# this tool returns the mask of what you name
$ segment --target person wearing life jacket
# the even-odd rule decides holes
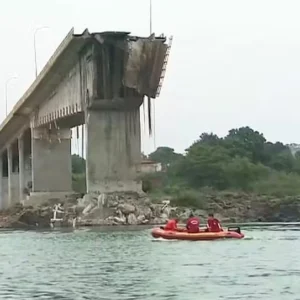
[[[210,232],[218,232],[223,231],[223,230],[218,219],[214,217],[215,216],[211,213],[208,218],[207,223],[207,231]]]
[[[197,233],[201,230],[199,230],[200,222],[199,218],[195,217],[193,213],[191,213],[188,220],[187,221],[186,227],[189,234],[190,233]]]
[[[177,229],[178,219],[176,218],[174,219],[172,219],[168,220],[167,224],[163,227],[164,230],[171,231],[177,231],[178,227]]]

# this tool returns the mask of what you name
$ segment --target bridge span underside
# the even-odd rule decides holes
[[[143,38],[131,36],[126,32],[109,32],[90,34],[87,30],[81,36],[70,32],[30,89],[19,102],[0,128],[0,148],[2,149],[0,159],[0,181],[1,208],[5,208],[25,199],[27,194],[33,197],[44,195],[61,196],[72,192],[71,139],[71,128],[85,124],[85,140],[87,192],[105,193],[116,192],[141,191],[139,176],[141,153],[140,120],[139,109],[144,100],[144,96],[155,98],[159,83],[167,48],[164,37]]]

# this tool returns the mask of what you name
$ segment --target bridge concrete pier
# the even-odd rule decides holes
[[[59,46],[44,68],[4,121],[0,125],[0,207],[7,208],[29,196],[26,202],[29,206],[31,198],[36,203],[52,198],[61,198],[72,192],[71,137],[71,128],[85,123],[86,169],[87,193],[138,192],[142,190],[140,179],[141,141],[139,108],[145,97],[156,98],[162,86],[162,82],[165,72],[169,48],[163,35],[144,37],[133,36],[128,32],[119,32],[113,31],[90,33],[87,29],[81,34],[75,34],[73,28]]]
[[[141,143],[140,120],[139,105],[129,110],[88,110],[86,120],[86,136],[87,140],[86,145],[86,169],[87,191],[89,193],[94,192],[98,193],[121,192],[140,192],[142,189],[141,182],[138,178],[139,174],[141,158]]]
[[[8,145],[7,150],[7,154],[8,178],[8,201],[7,206],[10,207],[13,203],[13,191],[15,188],[14,182],[13,179],[13,161],[12,150],[12,146],[10,145]]]
[[[5,207],[4,199],[3,186],[3,155],[1,152],[0,157],[0,209],[4,209]]]
[[[20,202],[24,200],[25,178],[25,160],[24,155],[25,157],[24,150],[24,136],[23,134],[19,136],[18,141],[18,151],[19,175],[19,198]]]
[[[71,155],[71,129],[65,129],[53,130],[52,132],[45,128],[32,128],[31,133],[32,164],[32,193],[59,192],[72,192],[72,178]]]

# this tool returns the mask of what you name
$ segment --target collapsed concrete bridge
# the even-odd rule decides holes
[[[87,29],[81,34],[74,34],[73,28],[62,42],[39,75],[0,126],[0,200],[1,208],[6,208],[26,198],[26,188],[30,184],[30,198],[40,198],[52,196],[59,197],[72,192],[71,139],[71,128],[85,124],[86,178],[87,192],[113,192],[140,191],[141,185],[138,179],[141,155],[140,118],[139,108],[145,97],[155,98],[161,86],[162,74],[165,68],[169,47],[166,43],[166,38],[152,36],[144,38],[130,35],[129,32],[112,32],[90,33]]]

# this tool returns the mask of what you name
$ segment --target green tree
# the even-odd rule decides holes
[[[173,148],[167,147],[158,147],[153,153],[149,154],[149,159],[160,163],[165,166],[169,166],[170,164],[174,163],[181,158],[182,158],[182,154],[175,153]]]
[[[224,139],[225,144],[227,148],[228,148],[230,152],[232,157],[238,156],[241,157],[248,157],[252,162],[256,163],[262,161],[264,157],[264,144],[266,140],[262,134],[254,130],[247,126],[236,129],[231,129],[228,134]]]
[[[180,176],[184,176],[187,180],[193,187],[210,186],[218,188],[224,188],[226,185],[223,164],[230,162],[230,158],[228,150],[223,147],[217,146],[212,146],[197,144],[193,144],[187,151],[186,157],[181,163],[181,168],[179,172]]]
[[[178,203],[184,203],[190,199],[189,205],[194,204],[199,201],[198,197],[201,192],[196,190],[199,188],[208,187],[214,189],[237,189],[259,193],[284,196],[285,195],[299,195],[300,191],[300,151],[293,156],[288,146],[280,142],[273,143],[266,140],[263,134],[247,126],[230,130],[224,138],[219,137],[213,133],[202,133],[199,137],[186,151],[185,155],[175,153],[173,148],[165,147],[160,147],[154,152],[149,155],[149,158],[162,164],[168,166],[167,172],[162,172],[164,179],[161,187],[164,191],[168,190],[170,194],[177,195]]]
[[[280,171],[292,172],[296,163],[296,159],[295,158],[292,154],[290,150],[288,150],[290,149],[283,151],[271,156],[270,160],[268,163],[269,166],[274,169]]]
[[[251,162],[248,158],[244,157],[236,157],[228,163],[223,166],[224,172],[227,182],[227,187],[236,189],[249,190],[254,182],[266,178],[269,174],[269,169],[261,164],[255,164]]]
[[[216,135],[217,134],[211,133],[207,133],[205,132],[201,134],[198,140],[193,143],[192,146],[196,144],[203,144],[213,146],[220,145],[222,141],[223,140]]]
[[[300,151],[297,151],[295,154],[295,159],[300,160]]]
[[[266,165],[271,166],[270,164],[272,160],[274,157],[275,156],[283,152],[288,152],[290,151],[289,148],[280,142],[273,143],[271,142],[266,142],[264,145],[264,156],[262,160],[262,164],[263,163]]]

